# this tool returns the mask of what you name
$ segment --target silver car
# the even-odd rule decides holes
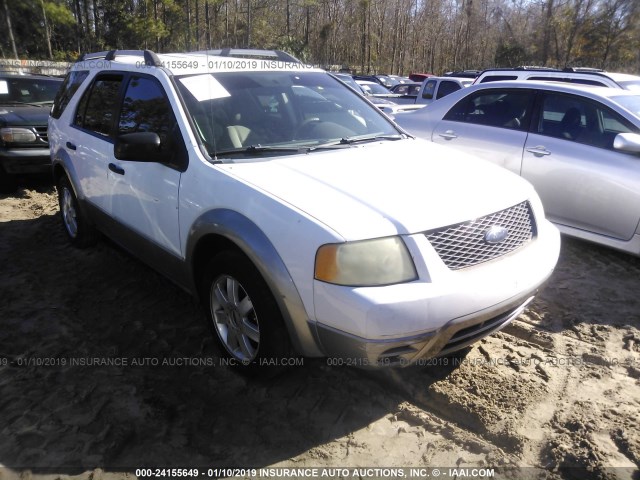
[[[419,111],[398,116],[395,120],[410,133],[479,156],[519,174],[533,184],[540,196],[548,218],[556,224],[563,233],[635,254],[640,255],[640,94],[620,89],[580,86],[555,82],[518,81],[476,84],[454,93]]]

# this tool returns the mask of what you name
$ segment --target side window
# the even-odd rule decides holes
[[[613,150],[614,137],[619,133],[629,133],[633,131],[625,120],[607,107],[597,102],[576,96],[551,93],[546,93],[543,99],[541,113],[538,123],[538,133],[544,135],[593,146]]]
[[[77,90],[90,73],[87,71],[71,71],[66,77],[63,83],[58,91],[54,100],[54,104],[51,112],[51,116],[56,119],[60,118],[66,107]]]
[[[497,81],[516,80],[518,76],[512,75],[488,75],[481,79],[480,83],[494,82]]]
[[[521,130],[525,129],[529,115],[529,107],[532,92],[528,90],[509,91],[492,89],[478,92],[466,97],[456,104],[445,116],[445,120],[476,124]]]
[[[112,130],[118,96],[122,82],[122,76],[108,76],[110,77],[97,78],[93,84],[84,94],[79,104],[74,121],[74,125],[100,134],[105,136],[109,136]]]
[[[450,81],[442,81],[438,90],[436,98],[437,99],[441,98],[449,94],[461,89],[460,85],[454,82]]]
[[[435,90],[437,83],[437,81],[433,80],[426,82],[422,95],[422,98],[427,99],[432,99],[434,95]]]
[[[543,98],[541,114],[538,123],[538,133],[543,135],[566,139],[567,140],[575,140],[584,131],[586,126],[585,105],[577,97],[547,93]]]
[[[159,82],[152,78],[132,76],[129,81],[123,101],[118,126],[118,135],[137,132],[153,132],[158,134],[162,144],[167,144],[170,140],[171,132],[175,123],[171,107]]]

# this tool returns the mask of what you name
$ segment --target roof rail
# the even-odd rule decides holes
[[[285,62],[298,63],[302,63],[300,60],[286,52],[278,50],[243,49],[238,49],[224,48],[226,49],[208,50],[199,51],[191,53],[197,53],[228,57],[246,58],[269,59],[275,58],[278,60]]]
[[[524,65],[526,66],[520,66],[513,69],[516,70],[524,70],[543,71],[560,71],[559,69],[551,67],[537,66],[528,66]]]
[[[605,70],[596,68],[582,67],[566,67],[562,70],[565,72],[582,73],[600,73],[605,72]]]
[[[84,54],[78,58],[77,62],[91,60],[103,59],[109,61],[115,60],[117,56],[142,56],[147,66],[154,66],[158,67],[163,65],[156,53],[150,50],[111,50],[109,51],[104,51]]]

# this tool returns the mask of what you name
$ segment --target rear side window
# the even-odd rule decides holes
[[[485,83],[490,82],[501,81],[516,80],[518,76],[512,75],[488,75],[481,79],[480,83]]]
[[[438,90],[436,99],[441,98],[449,94],[461,89],[460,85],[454,82],[450,81],[442,81]]]
[[[54,100],[54,104],[51,112],[51,116],[56,119],[60,118],[66,107],[77,90],[90,73],[87,71],[73,71],[68,73],[57,94]]]
[[[93,84],[84,94],[79,104],[74,121],[74,125],[105,136],[110,136],[113,126],[115,113],[117,105],[118,97],[122,82],[122,76],[110,76],[106,77],[98,77]]]
[[[445,116],[445,120],[476,124],[520,130],[526,130],[530,114],[533,92],[529,90],[496,90],[492,89],[480,91],[466,97],[457,103]]]
[[[533,76],[526,79],[529,80],[554,81],[557,82],[572,83],[585,85],[600,86],[607,86],[605,83],[594,80],[587,79],[583,78],[559,77],[547,76]]]

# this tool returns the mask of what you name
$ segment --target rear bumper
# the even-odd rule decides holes
[[[24,149],[0,149],[0,164],[6,173],[12,174],[33,173],[47,173],[51,171],[51,160],[50,153],[48,148],[26,148]]]

